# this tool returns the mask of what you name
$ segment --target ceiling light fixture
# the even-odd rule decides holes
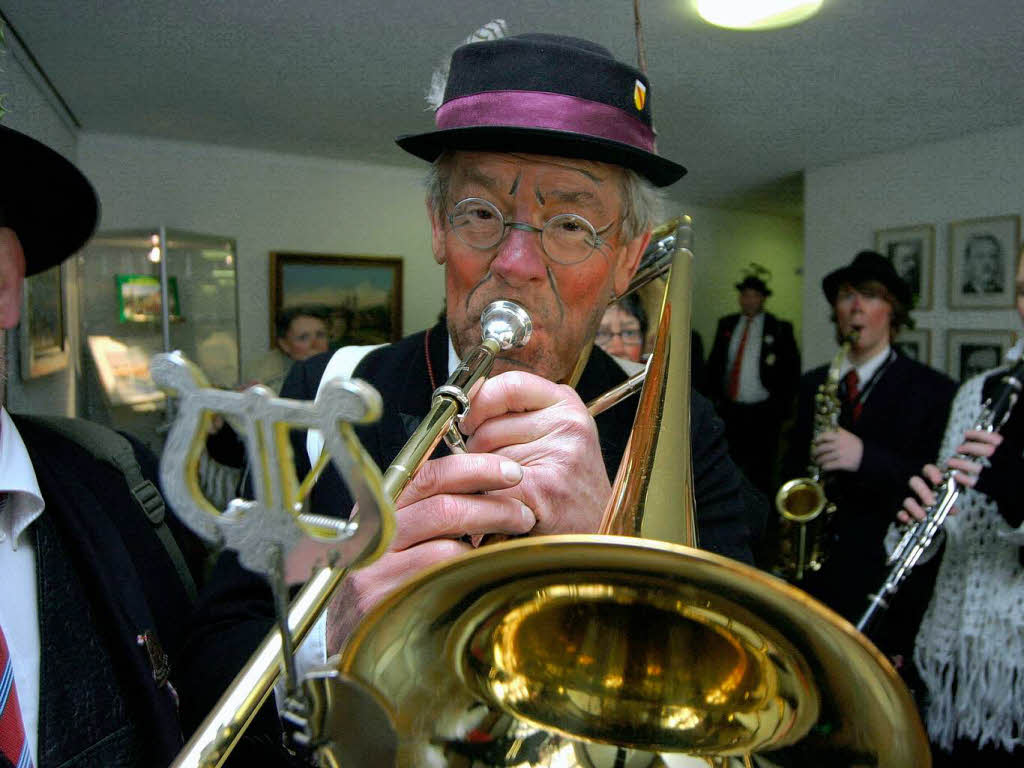
[[[821,7],[823,0],[696,0],[695,4],[698,14],[705,20],[714,25],[731,29],[752,30],[770,29],[797,24],[814,15]]]

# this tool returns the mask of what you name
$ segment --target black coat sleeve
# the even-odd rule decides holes
[[[1004,439],[1002,443],[990,458],[990,465],[980,473],[976,488],[996,502],[1000,512],[1009,525],[1017,527],[1024,521],[1024,503],[1022,499],[1020,482],[1024,476],[1024,408],[1019,403],[1014,409],[1000,431]]]
[[[748,563],[753,563],[752,548],[753,541],[764,529],[768,511],[766,499],[747,483],[728,455],[724,433],[724,424],[715,414],[709,401],[698,393],[693,393],[691,400],[691,436],[694,485],[699,542],[702,548]]]

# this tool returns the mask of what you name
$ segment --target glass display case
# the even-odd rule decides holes
[[[99,233],[79,255],[77,264],[82,372],[79,381],[80,416],[131,433],[159,453],[169,418],[168,402],[149,376],[149,360],[156,352],[180,350],[203,369],[213,385],[232,389],[239,383],[239,340],[235,242],[228,238],[159,228],[151,229]]]

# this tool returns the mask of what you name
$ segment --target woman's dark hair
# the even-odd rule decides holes
[[[298,317],[307,316],[319,319],[329,326],[330,314],[325,306],[295,306],[280,310],[277,314],[275,320],[275,330],[277,339],[286,337],[292,322]]]
[[[647,315],[639,296],[637,293],[632,293],[620,299],[617,303],[622,310],[636,318],[639,322],[642,335],[646,338],[648,326],[648,322]]]

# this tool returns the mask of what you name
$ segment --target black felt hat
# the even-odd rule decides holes
[[[877,281],[883,284],[895,298],[899,300],[908,311],[912,305],[912,292],[910,286],[900,278],[890,260],[875,251],[865,250],[858,253],[852,263],[828,274],[822,281],[823,290],[829,303],[833,305],[839,289],[844,284],[856,286],[867,281]]]
[[[657,155],[651,115],[651,90],[646,76],[638,70],[615,60],[610,51],[589,41],[558,35],[535,33],[463,45],[453,53],[443,100],[435,115],[436,131],[397,137],[399,147],[431,163],[446,149],[534,153],[602,161],[632,169],[658,186],[669,186],[685,174],[685,167]]]
[[[8,127],[0,125],[0,152],[3,182],[0,186],[0,225],[14,229],[25,253],[27,275],[36,274],[62,262],[82,247],[94,231],[99,217],[99,203],[93,188],[81,172],[60,154],[42,143]]]
[[[772,291],[767,286],[764,280],[752,275],[748,275],[740,282],[735,285],[736,289],[740,291],[747,289],[752,289],[758,291],[766,298],[772,295]]]

